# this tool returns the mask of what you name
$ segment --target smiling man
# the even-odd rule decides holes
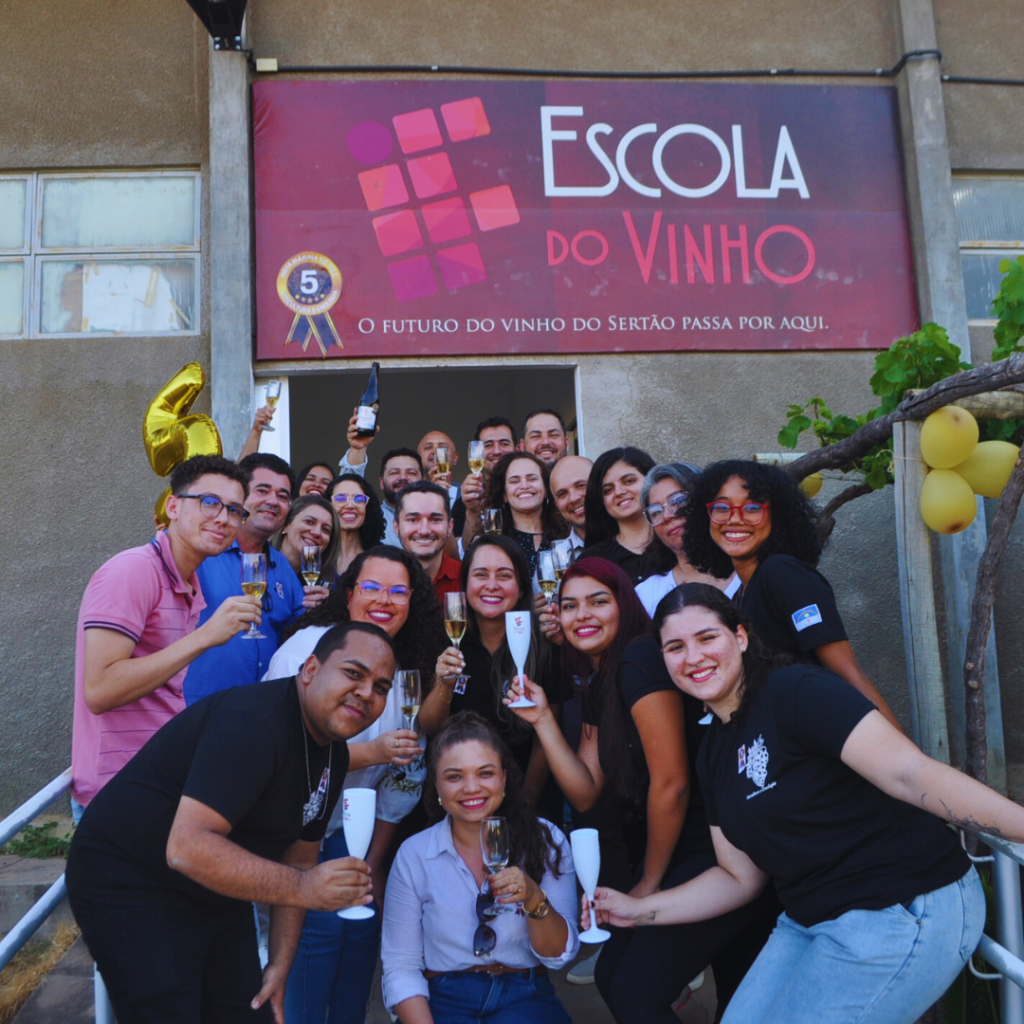
[[[279,645],[284,628],[303,611],[304,591],[295,572],[285,558],[269,544],[270,537],[280,529],[286,517],[295,484],[294,474],[288,464],[273,454],[259,453],[246,456],[238,465],[248,476],[248,495],[245,500],[246,520],[238,530],[237,539],[220,555],[205,562],[198,575],[207,603],[221,602],[231,595],[241,595],[241,554],[263,553],[266,559],[266,591],[262,600],[261,638],[251,639],[238,634],[222,647],[206,652],[193,663],[184,682],[185,702],[190,705],[213,692],[234,686],[254,683],[263,677]],[[199,621],[205,623],[205,611]]]
[[[445,553],[445,546],[452,532],[453,526],[448,494],[442,486],[425,481],[420,481],[409,485],[398,495],[394,528],[403,548],[417,558],[432,581],[439,600],[447,593],[458,591],[461,563]]]
[[[563,417],[557,410],[549,408],[536,408],[526,414],[523,424],[522,438],[519,443],[519,448],[536,456],[550,468],[568,454],[568,439]]]
[[[424,467],[420,456],[417,452],[407,448],[398,448],[387,451],[382,459],[379,483],[382,494],[381,510],[384,516],[385,526],[382,543],[398,547],[400,543],[392,525],[394,520],[398,494],[407,486],[424,478]]]
[[[66,874],[70,902],[86,943],[105,980],[118,1020],[126,1024],[185,1024],[283,1019],[284,988],[307,909],[332,910],[369,903],[370,880],[365,862],[350,857],[318,863],[320,844],[340,793],[349,762],[347,740],[371,725],[384,710],[395,667],[393,644],[385,632],[367,623],[346,623],[326,632],[297,676],[224,691],[182,713],[160,730],[89,808],[74,836]],[[271,903],[270,959],[261,978],[251,900]]]
[[[72,769],[73,806],[76,816],[161,726],[185,708],[181,683],[190,664],[204,652],[224,643],[261,616],[257,601],[238,594],[215,599],[201,591],[196,572],[205,560],[219,555],[231,544],[245,517],[246,476],[234,463],[218,456],[197,456],[181,464],[172,474],[167,509],[170,525],[145,545],[118,553],[95,572],[83,595],[77,627]]]
[[[572,528],[568,539],[570,547],[582,549],[585,545],[586,528],[584,511],[587,484],[593,464],[591,460],[580,456],[567,456],[558,461],[551,470],[549,478],[549,489],[555,504],[563,518]]]

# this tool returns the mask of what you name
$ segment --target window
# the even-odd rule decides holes
[[[999,270],[1001,260],[1024,255],[1024,177],[979,177],[955,176],[953,180],[953,196],[957,219],[968,319],[974,321],[993,321],[991,302],[999,290],[1002,275]]]
[[[199,216],[199,174],[191,171],[0,175],[0,336],[71,336],[87,334],[169,334],[198,332]]]

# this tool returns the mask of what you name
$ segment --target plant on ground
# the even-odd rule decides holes
[[[71,836],[56,834],[58,821],[50,821],[39,825],[27,825],[20,834],[5,845],[0,851],[1,853],[41,859],[60,858],[66,859],[70,850]]]
[[[0,1024],[11,1024],[34,991],[73,943],[80,933],[78,927],[68,922],[60,922],[53,939],[35,941],[26,945],[0,973]]]

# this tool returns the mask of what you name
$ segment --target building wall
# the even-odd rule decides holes
[[[145,460],[139,431],[144,408],[160,385],[185,363],[197,358],[209,368],[207,333],[184,338],[0,342],[0,567],[0,810],[31,792],[69,762],[75,615],[89,574],[110,554],[149,537],[152,503],[161,486]],[[254,54],[289,64],[451,64],[609,70],[718,69],[784,67],[833,69],[885,67],[895,62],[894,0],[772,0],[770,4],[584,0],[522,0],[513,6],[459,0],[381,1],[375,4],[310,4],[301,0],[250,0],[248,27]],[[208,62],[212,55],[206,33],[184,0],[8,1],[0,41],[0,169],[199,167],[203,170],[203,324],[209,323]],[[580,356],[580,418],[588,455],[624,441],[648,448],[656,458],[684,457],[699,462],[775,449],[786,405],[819,394],[835,408],[854,414],[875,404],[867,386],[870,352]],[[844,508],[824,561],[860,659],[905,722],[908,714],[897,584],[891,489]],[[1024,146],[1007,125],[1020,122],[1021,90],[949,85],[945,98],[954,169],[1021,169]],[[936,22],[946,72],[1016,76],[1017,55],[1009,32],[1013,0],[936,0]],[[1024,683],[1019,632],[1014,626],[1020,586],[1005,575],[998,610],[1011,761],[1024,762],[1024,719],[1012,709]],[[1009,565],[1019,580],[1023,549],[1018,542]],[[830,478],[821,497],[827,500],[842,484]]]

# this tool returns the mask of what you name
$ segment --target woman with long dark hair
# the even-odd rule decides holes
[[[641,492],[645,476],[655,465],[654,458],[638,448],[628,446],[611,449],[601,454],[595,461],[588,480],[585,502],[586,535],[587,545],[583,555],[605,558],[622,568],[634,586],[651,575],[648,551],[655,539],[653,530],[644,518]]]
[[[488,1022],[532,1021],[536,1024],[570,1024],[546,974],[571,962],[579,946],[575,918],[577,904],[570,849],[564,835],[549,821],[538,819],[526,798],[518,765],[493,727],[471,711],[455,715],[431,742],[428,757],[427,807],[439,823],[403,842],[390,871],[385,902],[382,946],[384,1003],[405,1024],[462,1024],[469,1020]],[[496,815],[505,819],[509,849],[508,866],[491,874],[484,863],[481,845],[481,822]]]
[[[342,575],[358,555],[382,543],[385,525],[379,499],[373,487],[359,475],[352,473],[345,473],[333,480],[326,495],[337,512],[341,527],[337,566],[337,573]]]
[[[580,811],[592,809],[606,787],[614,795],[624,827],[633,871],[631,894],[638,898],[698,875],[715,861],[700,789],[695,783],[694,762],[704,732],[702,704],[680,694],[668,676],[647,615],[623,570],[605,559],[583,557],[567,570],[558,593],[563,635],[563,671],[590,680],[584,689],[584,726],[578,753],[571,749],[546,704],[542,690],[526,680],[525,691],[538,707],[516,712],[533,725],[555,777],[573,808]],[[769,895],[762,904],[711,921],[658,934],[617,931],[602,949],[594,971],[598,988],[619,1024],[673,1024],[672,1004],[689,981],[712,962],[721,1003],[725,1004],[770,931],[773,914]]]
[[[307,495],[325,496],[336,473],[330,463],[325,461],[314,461],[309,463],[296,475],[297,488],[297,497],[303,497]]]
[[[325,599],[336,577],[336,568],[341,530],[337,515],[329,501],[315,494],[310,494],[293,501],[281,529],[271,540],[302,580],[307,599],[304,603],[306,608],[313,607]],[[316,546],[321,552],[321,572],[314,585],[307,585],[302,575],[302,548],[307,545]]]
[[[818,664],[845,679],[871,701],[897,729],[899,724],[880,693],[863,671],[850,644],[829,582],[816,568],[823,547],[817,531],[818,513],[793,479],[780,468],[743,460],[728,460],[709,465],[694,484],[685,512],[684,554],[697,569],[720,577],[734,570],[742,584],[735,598],[759,639],[769,650]]]
[[[496,464],[491,472],[486,507],[502,509],[503,534],[517,542],[526,557],[531,578],[537,573],[538,551],[550,549],[556,541],[564,539],[568,531],[557,511],[548,489],[548,468],[540,459],[529,453],[516,451],[503,456]]]
[[[838,676],[818,666],[800,663],[778,668],[763,653],[739,610],[716,588],[692,583],[673,592],[660,603],[654,624],[669,673],[681,690],[711,708],[714,718],[700,752],[698,768],[716,852],[716,864],[685,884],[638,900],[598,887],[596,904],[601,920],[624,927],[694,922],[741,907],[773,879],[785,912],[727,1009],[723,1024],[832,1024],[851,1021],[911,1024],[936,1002],[966,963],[981,936],[986,904],[978,877],[947,823],[1021,842],[1024,838],[1024,810],[956,770],[928,758],[886,720],[869,700]]]
[[[541,638],[535,622],[530,574],[524,553],[516,541],[498,534],[483,534],[472,543],[461,566],[461,586],[467,597],[467,629],[459,650],[451,645],[440,654],[434,671],[435,683],[421,705],[420,726],[429,737],[438,731],[451,715],[468,709],[480,715],[498,731],[524,775],[527,797],[532,803],[539,799],[548,776],[546,761],[532,729],[503,705],[506,684],[515,676],[515,666],[506,640],[505,613],[516,610],[529,618],[533,632],[526,672],[536,678],[553,705],[562,704],[561,679],[553,646]]]

